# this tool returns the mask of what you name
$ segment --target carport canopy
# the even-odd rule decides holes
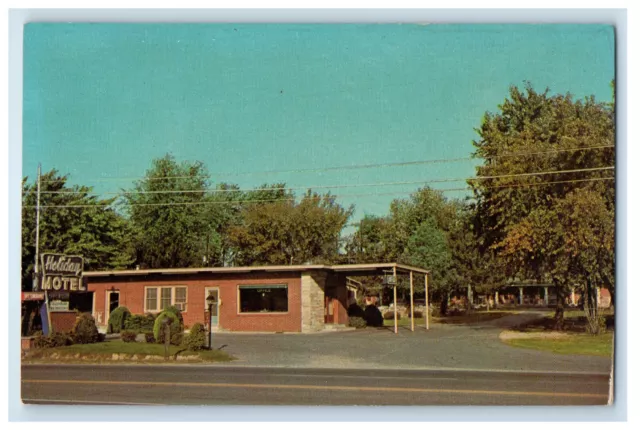
[[[410,287],[410,311],[411,331],[415,331],[414,306],[413,300],[414,274],[418,274],[424,276],[425,294],[425,329],[429,331],[429,320],[428,279],[429,271],[418,267],[406,265],[398,263],[370,263],[366,264],[352,264],[331,266],[328,268],[334,272],[343,274],[346,276],[383,276],[392,274],[394,282],[388,286],[393,289],[394,307],[394,333],[398,334],[398,317],[397,294],[397,275],[400,273],[408,274]]]

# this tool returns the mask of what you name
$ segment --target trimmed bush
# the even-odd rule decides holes
[[[374,305],[369,305],[365,307],[364,314],[364,318],[366,322],[367,326],[376,327],[383,327],[383,317],[379,309]]]
[[[348,306],[347,312],[349,317],[355,317],[364,318],[364,310],[358,304],[354,303]]]
[[[158,315],[155,321],[153,331],[154,338],[155,338],[157,343],[164,343],[164,333],[162,321],[166,317],[170,318],[172,322],[170,324],[170,332],[171,338],[170,342],[175,345],[180,345],[182,341],[183,326],[180,320],[176,315],[169,311],[165,310]],[[177,334],[181,336],[173,336]]]
[[[172,305],[164,309],[164,311],[168,311],[172,313],[178,317],[181,325],[185,326],[184,325],[183,317],[181,311],[177,307]]]
[[[108,324],[108,333],[119,333],[123,330],[125,326],[125,322],[131,315],[130,311],[125,307],[122,306],[117,308],[110,314]]]
[[[151,314],[141,315],[135,314],[130,316],[126,319],[124,329],[134,331],[137,333],[143,333],[153,331],[155,321],[155,317]]]
[[[386,320],[393,320],[394,318],[394,311],[388,311],[384,313],[383,318]],[[398,313],[398,319],[402,318],[401,317],[401,315],[399,311]]]
[[[145,339],[146,343],[155,343],[155,338],[153,332],[146,332],[145,335]]]
[[[200,350],[205,349],[205,330],[203,324],[196,322],[191,328],[189,332],[188,336],[186,336],[184,344],[189,350],[196,351]]]
[[[137,333],[135,331],[129,330],[123,330],[120,334],[123,342],[127,342],[128,343],[132,342],[136,342]]]
[[[78,316],[71,333],[72,338],[74,343],[81,344],[86,344],[99,342],[101,338],[97,329],[94,318],[88,313],[83,313]]]
[[[354,327],[357,329],[366,328],[367,326],[366,320],[364,318],[360,317],[351,316],[350,318],[349,316],[349,325],[350,327]],[[363,313],[364,315],[364,310]]]
[[[414,318],[422,318],[423,316],[423,312],[419,311],[414,311]]]

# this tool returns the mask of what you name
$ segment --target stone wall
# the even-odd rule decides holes
[[[324,293],[326,281],[326,274],[314,271],[302,272],[301,278],[302,324],[302,333],[321,331],[324,327]]]

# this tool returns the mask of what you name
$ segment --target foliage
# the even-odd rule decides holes
[[[380,311],[376,306],[372,305],[367,305],[364,310],[364,317],[368,326],[375,327],[383,327],[383,317]]]
[[[130,311],[125,306],[120,306],[110,313],[108,323],[108,333],[119,333],[125,326],[126,321],[131,315]]]
[[[365,319],[362,317],[358,317],[353,316],[349,317],[349,326],[358,329],[365,328],[367,327],[367,323]]]
[[[181,324],[183,325],[184,322],[181,310],[176,307],[177,306],[172,305],[168,307],[163,310],[171,313],[177,316]]]
[[[386,320],[393,319],[395,318],[395,314],[394,311],[388,311],[383,314],[383,318]],[[401,314],[399,311],[397,314],[397,318],[399,319],[401,318]]]
[[[135,231],[136,261],[142,266],[150,268],[201,266],[205,248],[208,244],[202,239],[208,237],[212,227],[207,218],[208,210],[205,204],[209,176],[202,162],[179,163],[170,154],[161,158],[153,160],[151,168],[147,171],[144,179],[135,182],[133,189],[125,194],[130,218]]]
[[[230,229],[229,238],[236,252],[235,261],[237,265],[282,264],[302,264],[312,262],[322,263],[334,261],[338,253],[340,234],[353,211],[353,207],[345,209],[335,202],[335,197],[329,194],[321,195],[310,191],[304,195],[299,203],[295,202],[293,196],[289,194],[286,201],[281,201],[247,205],[244,211],[242,224]]]
[[[614,165],[614,148],[601,148],[605,145],[613,145],[615,136],[613,104],[597,103],[593,97],[575,102],[570,94],[549,96],[548,90],[539,94],[528,84],[524,92],[512,86],[509,99],[499,106],[500,112],[496,114],[487,113],[478,132],[480,139],[474,142],[477,156],[485,159],[484,164],[477,168],[478,176],[486,178],[470,181],[477,200],[475,222],[481,251],[496,252],[509,277],[552,282],[558,290],[557,329],[563,326],[563,298],[571,285],[585,283],[589,279],[604,284],[613,292],[613,273],[615,262],[613,242],[614,220],[613,214],[615,198],[613,181],[604,179],[612,176],[609,170],[522,176],[527,173],[605,168]]]
[[[77,317],[73,328],[71,334],[74,343],[79,344],[95,343],[100,341],[100,336],[94,319],[92,315],[88,313],[83,313]]]
[[[354,303],[348,306],[347,313],[349,317],[358,317],[363,318],[364,316],[364,311],[362,307],[355,303]]]
[[[38,333],[34,339],[34,344],[35,348],[52,348],[66,346],[73,344],[73,340],[69,334],[60,332],[56,332],[48,336],[41,335],[43,333]]]
[[[144,334],[146,343],[155,343],[156,341],[153,332],[145,332]]]
[[[171,344],[178,345],[182,343],[183,326],[179,318],[173,313],[165,310],[157,316],[154,324],[153,333],[157,343],[164,343],[165,339],[164,327],[163,322],[165,318],[170,318],[170,340]]]
[[[124,329],[140,333],[149,332],[153,330],[155,319],[153,315],[149,314],[141,315],[137,314],[133,314],[128,317],[125,321]]]
[[[188,335],[185,339],[185,345],[189,350],[196,351],[200,350],[205,349],[205,331],[204,326],[200,323],[195,323],[191,328]]]
[[[113,206],[114,199],[101,200],[91,195],[92,187],[77,185],[67,185],[68,177],[59,174],[57,170],[53,169],[41,175],[40,218],[40,229],[39,242],[40,252],[49,252],[84,256],[84,270],[124,269],[130,267],[133,261],[133,251],[130,226],[126,218],[117,213]],[[31,290],[34,267],[36,224],[37,180],[30,184],[25,176],[22,182],[22,290]],[[61,207],[73,205],[80,207]]]
[[[122,330],[120,334],[123,342],[136,342],[137,332],[130,330]]]

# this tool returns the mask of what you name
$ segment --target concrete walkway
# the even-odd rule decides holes
[[[499,335],[502,330],[539,318],[540,312],[525,312],[486,322],[469,325],[434,324],[428,332],[422,326],[412,333],[408,328],[401,327],[397,336],[390,328],[368,329],[341,333],[301,334],[245,334],[219,333],[214,335],[213,345],[238,358],[233,365],[258,366],[332,368],[380,368],[409,369],[432,368],[527,371],[575,372],[588,372],[609,373],[611,366],[611,359],[603,357],[553,354],[548,352],[509,347],[499,340]]]

